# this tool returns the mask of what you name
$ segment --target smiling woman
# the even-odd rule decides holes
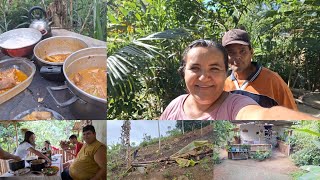
[[[283,107],[277,106],[270,108],[263,108],[250,98],[242,95],[228,93],[223,90],[225,81],[227,76],[228,58],[226,50],[221,45],[209,40],[196,40],[189,45],[184,52],[179,71],[185,81],[188,93],[178,97],[171,102],[160,117],[161,120],[187,120],[191,119],[204,120],[224,120],[247,119],[314,119],[313,117],[308,115],[287,109]]]

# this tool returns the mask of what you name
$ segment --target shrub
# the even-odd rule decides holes
[[[253,155],[253,159],[257,160],[262,161],[270,157],[271,157],[271,151],[262,152],[260,151],[256,151]]]
[[[293,154],[292,153],[291,157],[296,165],[302,166],[305,165],[320,165],[320,152],[318,148],[314,146],[312,148],[312,146],[308,148],[306,148],[306,147],[302,149],[297,151]]]

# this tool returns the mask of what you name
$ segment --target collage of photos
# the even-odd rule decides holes
[[[221,0],[0,0],[0,179],[33,180],[233,180],[320,180],[320,46],[320,4],[318,0],[280,0],[276,1],[260,0],[256,1]]]

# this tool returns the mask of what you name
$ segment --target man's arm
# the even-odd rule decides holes
[[[99,170],[93,178],[90,179],[93,180],[106,179],[106,146],[103,146],[99,148],[95,154],[94,157],[95,162],[99,165],[100,169]]]
[[[18,156],[16,156],[5,151],[0,147],[0,159],[8,160],[9,159],[14,159],[18,161],[19,161],[22,159]]]
[[[281,106],[276,106],[269,108],[264,108],[260,106],[256,105],[250,105],[243,107],[238,113],[236,117],[237,120],[318,120],[318,119],[314,117],[304,113],[295,111]]]

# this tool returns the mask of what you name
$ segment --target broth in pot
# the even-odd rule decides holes
[[[105,99],[107,98],[107,86],[106,69],[102,68],[88,68],[90,69],[85,69],[71,75],[70,78],[73,83],[79,88],[84,91],[94,96]]]

